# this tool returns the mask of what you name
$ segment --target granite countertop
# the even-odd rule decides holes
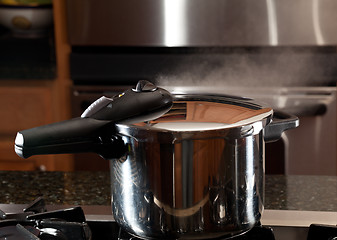
[[[43,196],[47,205],[95,205],[110,206],[110,177],[109,172],[30,172],[0,171],[0,204],[26,204],[32,201],[39,196]],[[337,176],[294,176],[266,175],[265,194],[265,209],[282,210],[324,211],[337,212]]]

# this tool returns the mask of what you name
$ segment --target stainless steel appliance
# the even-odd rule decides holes
[[[276,46],[294,46],[337,45],[336,26],[337,17],[335,13],[337,6],[336,0],[257,0],[253,1],[247,0],[198,0],[191,1],[185,0],[146,0],[142,1],[132,0],[121,1],[113,0],[102,0],[98,2],[93,0],[84,1],[78,0],[68,0],[68,16],[70,41],[72,45],[91,46],[95,45],[108,46],[166,46],[170,47],[175,46]]]
[[[69,41],[72,46],[71,61],[71,74],[74,84],[74,116],[83,110],[83,105],[92,99],[89,95],[117,90],[124,86],[133,85],[136,79],[142,78],[156,81],[158,85],[179,87],[192,86],[206,87],[213,86],[211,91],[232,92],[233,87],[249,95],[267,102],[276,108],[291,109],[303,122],[300,128],[283,135],[282,141],[267,146],[267,172],[284,174],[320,174],[337,175],[336,144],[335,90],[337,70],[336,37],[336,2],[332,0],[285,0],[260,0],[256,1],[242,0],[211,1],[203,0],[190,1],[148,0],[140,2],[134,0],[122,1],[87,1],[83,3],[78,0],[68,0]],[[311,111],[316,108],[319,101],[318,112]],[[298,151],[306,147],[311,151]]]

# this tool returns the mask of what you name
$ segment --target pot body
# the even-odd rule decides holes
[[[127,231],[143,238],[203,239],[237,235],[251,229],[260,219],[263,209],[264,179],[264,143],[263,132],[267,119],[248,125],[231,129],[190,132],[158,131],[146,129],[140,131],[124,125],[117,126],[123,140],[128,146],[128,151],[123,157],[111,160],[112,208],[115,220]]]

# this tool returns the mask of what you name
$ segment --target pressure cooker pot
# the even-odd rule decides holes
[[[116,222],[127,231],[142,238],[177,239],[203,239],[238,235],[251,229],[259,222],[263,211],[264,195],[264,152],[265,142],[277,140],[286,129],[298,127],[298,117],[276,112],[272,109],[247,98],[222,95],[192,94],[172,94],[145,81],[140,81],[135,88],[111,99],[105,98],[96,101],[79,118],[21,131],[17,135],[15,146],[16,152],[23,157],[39,154],[68,153],[93,151],[110,161],[112,210]]]

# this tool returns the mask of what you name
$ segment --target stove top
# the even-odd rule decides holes
[[[57,239],[64,240],[79,240],[81,239],[90,240],[92,235],[91,230],[86,221],[84,213],[81,207],[75,207],[47,212],[43,198],[38,198],[21,212],[13,213],[6,213],[0,210],[0,239],[13,240],[20,239],[39,240],[37,239],[46,240]]]
[[[49,211],[48,212],[43,198],[38,198],[21,211],[13,213],[7,213],[0,210],[0,240],[27,240],[82,240],[80,239],[89,240],[135,240],[140,239],[122,230],[114,220],[87,220],[82,207],[73,207]],[[231,238],[233,240],[249,240],[253,239],[264,240],[279,240],[279,234],[274,234],[281,230],[278,228],[270,227],[259,224],[245,234]],[[337,240],[337,226],[311,224],[310,227],[305,229],[306,240]],[[283,230],[282,239],[290,239]],[[224,238],[219,238],[216,240],[221,240]]]
[[[140,238],[135,237],[124,231],[120,228],[116,222],[102,222],[88,221],[88,224],[92,230],[92,234],[93,240],[98,239],[109,239],[114,240],[112,239],[121,240],[140,240]],[[235,237],[229,239],[234,240],[249,240],[253,239],[266,240],[276,240],[273,233],[272,229],[268,227],[257,226],[245,234]],[[216,240],[221,240],[224,238],[217,238]]]

